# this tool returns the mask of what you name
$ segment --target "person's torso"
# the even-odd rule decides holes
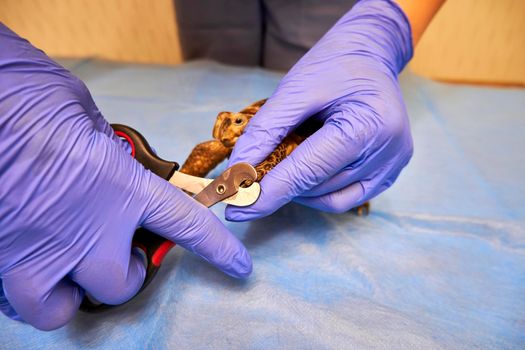
[[[185,59],[208,58],[229,64],[246,65],[259,65],[270,69],[287,70],[314,45],[337,20],[352,7],[354,1],[348,0],[205,0],[175,0],[182,50]]]

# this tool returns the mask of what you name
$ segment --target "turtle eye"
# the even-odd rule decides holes
[[[236,125],[241,125],[243,122],[244,121],[240,118],[236,118],[234,122]]]

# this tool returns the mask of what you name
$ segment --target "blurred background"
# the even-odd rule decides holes
[[[0,20],[20,35],[28,39],[36,46],[44,50],[48,55],[56,57],[93,57],[115,61],[175,65],[183,62],[176,17],[177,6],[171,0],[0,0]],[[435,18],[416,49],[410,68],[415,73],[438,80],[484,84],[525,86],[525,0],[449,0]]]

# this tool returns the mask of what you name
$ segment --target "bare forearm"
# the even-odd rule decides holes
[[[446,0],[427,0],[423,1],[419,0],[396,0],[396,1],[405,13],[409,20],[411,25],[413,41],[414,46],[416,45],[432,19]]]

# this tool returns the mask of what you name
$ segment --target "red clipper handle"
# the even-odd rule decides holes
[[[141,163],[144,167],[164,179],[169,180],[173,174],[179,167],[178,163],[163,160],[156,155],[144,137],[139,132],[128,126],[120,124],[112,124],[115,134],[128,142],[131,148],[131,156]],[[141,249],[144,253],[147,264],[145,280],[137,295],[143,291],[150,283],[156,275],[165,256],[175,244],[172,242],[144,228],[138,228],[135,232],[132,243],[133,247]],[[80,306],[80,310],[88,312],[96,312],[108,309],[115,306],[95,302],[86,296],[83,300]]]

